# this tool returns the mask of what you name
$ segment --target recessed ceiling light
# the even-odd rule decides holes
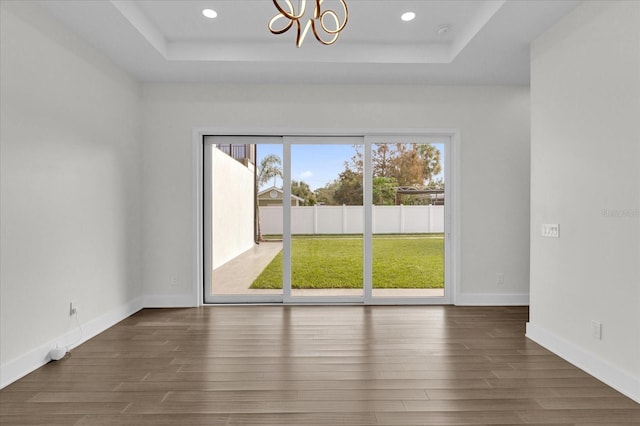
[[[417,15],[413,12],[406,12],[401,15],[401,19],[406,22],[409,21],[413,20],[416,16]]]
[[[203,11],[202,9],[202,14],[206,17],[212,19],[217,17],[217,13],[215,10],[211,9],[204,9]]]

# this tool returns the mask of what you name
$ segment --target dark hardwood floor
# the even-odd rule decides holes
[[[445,425],[514,424],[579,425],[640,425],[640,405],[622,395],[524,337],[528,311],[525,307],[257,306],[230,306],[189,309],[143,310],[72,351],[65,359],[49,364],[0,391],[0,424],[8,425]]]

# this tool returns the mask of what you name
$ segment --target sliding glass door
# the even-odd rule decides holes
[[[285,300],[299,302],[364,302],[363,256],[364,252],[363,237],[364,212],[363,205],[364,186],[362,166],[363,162],[364,137],[311,137],[297,138],[285,137],[285,147],[290,153],[290,168],[285,168],[286,185],[290,188],[291,199],[289,215],[289,234],[285,241],[286,246],[290,244],[290,275],[285,275],[285,282],[290,278],[290,291]]]
[[[282,302],[282,183],[283,171],[282,166],[283,146],[281,137],[205,136],[204,141],[204,237],[205,269],[204,298],[206,303],[235,303]],[[268,269],[270,273],[263,273]]]
[[[446,286],[447,210],[447,157],[448,138],[432,137],[428,138],[379,138],[371,143],[372,205],[372,301],[392,303],[398,300],[425,303],[449,303],[450,299]]]
[[[450,240],[449,213],[449,136],[414,137],[205,137],[205,303],[242,303],[263,302],[312,303],[443,304],[452,301],[448,281]]]

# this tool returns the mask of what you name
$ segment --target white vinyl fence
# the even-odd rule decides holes
[[[311,206],[307,207],[291,207],[291,234],[356,234],[363,233],[363,228],[364,215],[363,206]],[[401,206],[373,206],[373,233],[392,233],[396,234],[407,233],[444,233],[444,206]],[[261,230],[263,235],[283,233],[283,221],[282,206],[266,206],[258,208],[260,212]]]

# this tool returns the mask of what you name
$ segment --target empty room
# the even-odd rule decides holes
[[[506,0],[0,0],[0,425],[304,425],[478,425],[483,424],[640,425],[640,1]]]

